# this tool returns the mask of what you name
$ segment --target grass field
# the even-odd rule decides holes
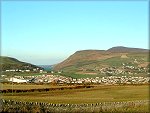
[[[4,72],[1,74],[7,75],[11,77],[12,76],[31,76],[42,75],[42,73],[34,72]]]
[[[36,89],[49,88],[53,88],[64,87],[66,86],[61,86],[46,84],[40,85],[39,83],[38,85],[32,84],[13,84],[13,86],[10,82],[10,84],[4,84],[0,83],[1,89],[5,89],[3,90],[8,89],[13,89],[11,88],[16,89]]]
[[[149,98],[149,86],[147,85],[139,85],[137,86],[128,85],[124,86],[98,86],[93,88],[75,89],[70,90],[70,89],[61,90],[57,90],[46,92],[33,92],[19,93],[15,93],[12,95],[11,93],[5,94],[2,95],[2,98],[5,99],[9,99],[19,101],[24,101],[41,102],[60,103],[68,103],[72,104],[87,103],[93,103],[117,101],[124,101],[143,100],[148,100]],[[30,88],[28,87],[36,88],[34,87],[43,88],[47,87],[49,86],[36,85],[38,86],[32,85],[27,86],[23,85],[20,85],[19,87],[23,89]],[[4,84],[5,89],[7,87],[12,87],[10,86],[5,86]],[[16,88],[18,87],[17,85],[13,87]]]
[[[82,74],[78,73],[69,73],[65,72],[67,73],[61,73],[60,75],[62,76],[75,78],[79,79],[80,78],[90,78],[101,77],[99,78],[104,77],[108,77],[108,75],[102,74],[101,73],[95,74],[90,74],[80,73]],[[138,74],[134,74],[136,75],[131,74],[133,75],[127,74],[119,74],[114,76],[125,76],[130,77],[128,76],[139,77],[145,77],[150,76],[148,74],[144,73],[140,73]]]

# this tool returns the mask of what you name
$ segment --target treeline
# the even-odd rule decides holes
[[[35,89],[6,89],[0,90],[1,93],[17,93],[30,92],[41,92],[45,91],[45,92],[49,91],[58,90],[73,89],[77,89],[86,88],[91,88],[95,86],[91,86],[83,85],[84,86],[79,86],[65,87],[53,88],[49,88]]]

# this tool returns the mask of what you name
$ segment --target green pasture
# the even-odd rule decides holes
[[[103,77],[107,77],[110,75],[100,74],[101,73],[93,74],[81,74],[71,73],[66,73],[68,72],[60,74],[60,75],[67,77],[78,78],[76,79],[83,78],[92,78],[99,77],[99,78]],[[112,75],[115,76],[125,76],[129,77],[127,76],[138,77],[145,77],[149,76],[145,73],[141,73],[137,74],[130,74],[132,75],[128,74],[124,74]]]
[[[2,72],[2,74],[10,76],[31,76],[42,75],[42,73],[34,72]]]
[[[63,73],[60,75],[68,77],[77,78],[77,79],[80,78],[94,78],[100,76],[98,75],[94,75],[90,74],[92,75],[88,74],[82,74],[68,73]],[[102,74],[101,77],[103,76]]]

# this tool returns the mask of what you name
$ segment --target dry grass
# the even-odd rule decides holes
[[[122,101],[141,100],[148,100],[149,98],[149,86],[147,85],[140,85],[138,86],[100,86],[93,88],[76,89],[68,90],[70,89],[61,90],[57,90],[46,92],[31,92],[21,93],[7,94],[3,94],[2,98],[6,99],[10,99],[20,101],[31,101],[36,102],[34,101],[41,102],[60,103],[68,103],[72,104],[78,103],[76,104],[83,103],[96,103],[110,101]]]
[[[49,88],[57,88],[62,87],[66,87],[68,86],[64,86],[60,85],[62,86],[57,85],[43,84],[14,84],[12,85],[11,83],[9,84],[4,84],[0,83],[1,89],[12,89],[13,86],[13,90],[14,89],[36,89]]]

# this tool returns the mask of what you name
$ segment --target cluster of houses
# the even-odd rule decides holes
[[[133,75],[140,73],[143,73],[150,74],[149,72],[149,68],[147,67],[141,67],[130,65],[123,63],[122,62],[122,66],[118,68],[114,66],[115,67],[106,67],[98,69],[94,69],[97,71],[101,73],[101,74],[110,75],[126,74]]]
[[[26,70],[16,69],[11,69],[9,70],[5,70],[5,72],[30,72],[30,70]]]
[[[125,74],[126,74],[124,70],[118,69],[115,67],[110,67],[106,68],[102,68],[99,70],[101,74],[112,75]]]
[[[107,77],[101,77],[91,78],[87,78],[73,79],[71,83],[82,83],[80,84],[84,83],[88,83],[101,84],[105,84],[109,85],[110,83],[110,85],[121,84],[145,84],[150,82],[150,77],[134,77],[128,76],[130,77],[124,76],[119,77],[115,76],[109,76]]]
[[[87,83],[92,84],[105,84],[108,85],[106,84],[111,85],[118,84],[146,84],[150,82],[150,77],[141,77],[125,76],[108,76],[104,77],[88,78],[78,78],[80,79],[68,77],[57,75],[52,75],[42,74],[44,75],[30,76],[24,76],[26,77],[20,76],[15,76],[10,78],[6,78],[9,82],[26,83],[49,83],[66,84],[89,84]]]
[[[35,68],[31,69],[8,69],[2,72],[39,72],[41,73],[46,72],[42,69],[38,68]]]
[[[99,71],[100,71],[100,73],[107,75],[112,75],[125,74],[134,75],[140,73],[144,73],[149,74],[148,69],[146,68],[140,68],[139,66],[139,68],[132,66],[131,66],[122,67],[125,69],[114,68],[116,67],[101,68]]]

